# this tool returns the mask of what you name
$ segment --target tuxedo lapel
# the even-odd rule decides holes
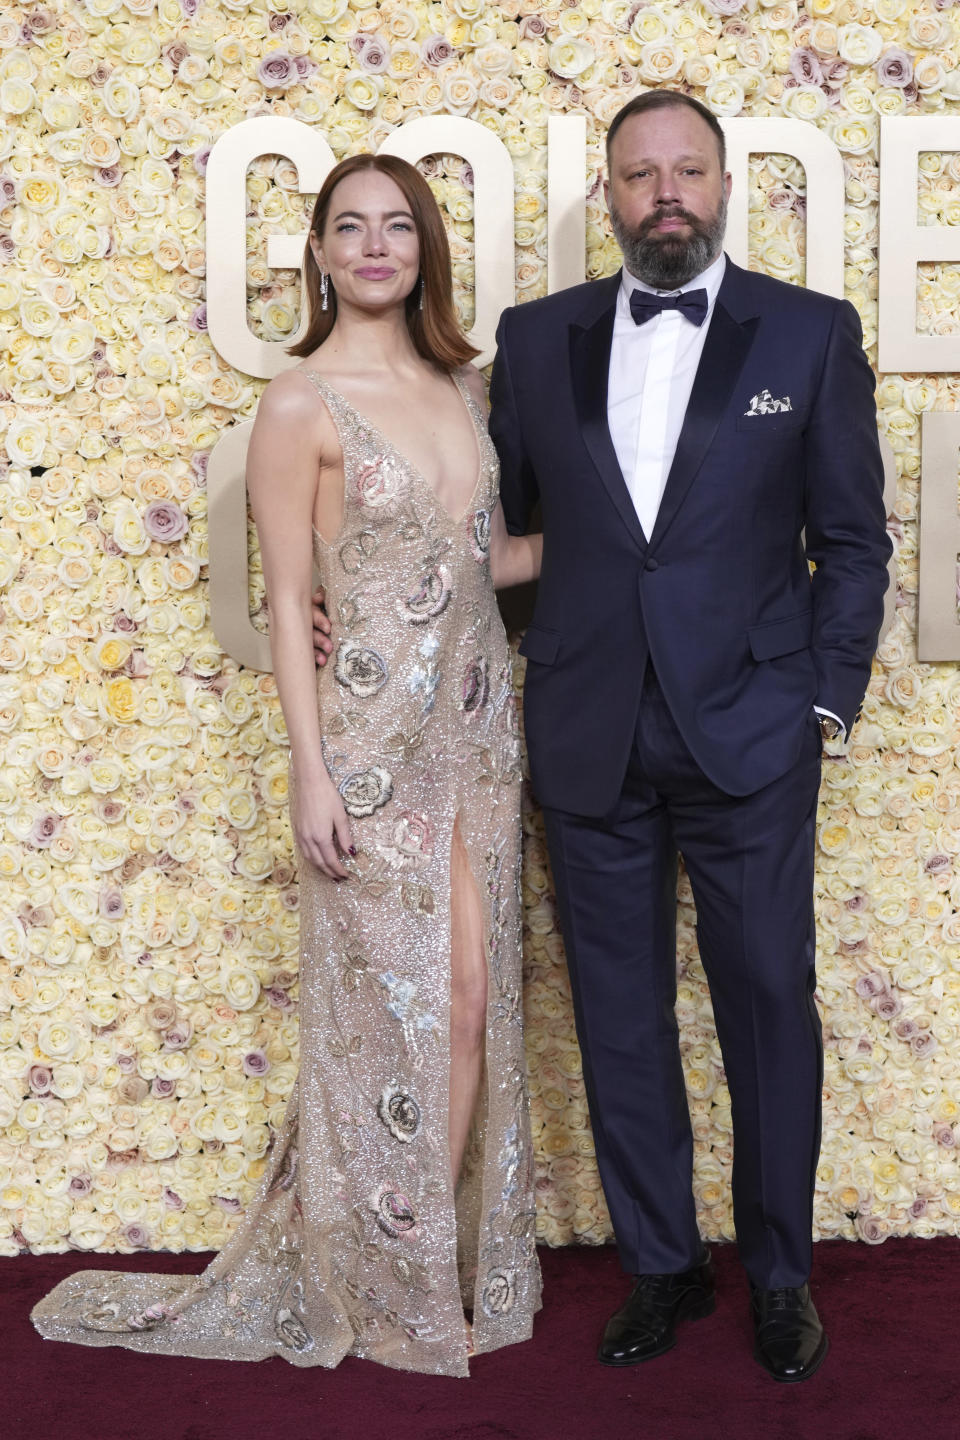
[[[728,404],[753,341],[758,321],[758,309],[750,301],[748,273],[731,264],[729,259],[710,323],[671,467],[668,476],[651,539],[651,549],[659,542],[679,510],[709,449]]]
[[[647,543],[618,461],[608,425],[607,398],[609,365],[620,280],[619,275],[597,283],[590,289],[600,292],[592,298],[591,310],[570,326],[570,360],[573,395],[580,432],[601,479],[613,503],[634,540],[645,551]]]

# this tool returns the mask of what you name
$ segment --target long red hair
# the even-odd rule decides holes
[[[360,171],[371,170],[387,175],[401,189],[412,214],[419,243],[421,283],[415,285],[405,301],[406,321],[413,344],[420,355],[447,372],[458,368],[480,353],[466,339],[457,321],[453,304],[450,252],[442,217],[429,185],[412,164],[390,155],[359,154],[343,160],[327,176],[318,195],[311,219],[311,233],[322,239],[333,193],[339,182]],[[303,358],[318,348],[329,335],[337,318],[337,297],[332,285],[328,285],[328,309],[322,308],[320,271],[308,240],[304,253],[303,274],[309,313],[308,327],[302,339],[288,348],[290,354]]]

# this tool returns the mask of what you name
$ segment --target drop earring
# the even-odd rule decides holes
[[[321,297],[322,303],[320,308],[324,311],[329,311],[329,302],[328,293],[329,285],[328,276],[326,271],[321,270],[321,279],[320,283]]]
[[[424,308],[424,299],[425,283],[424,278],[421,274],[420,281],[420,291],[418,309],[422,312]]]

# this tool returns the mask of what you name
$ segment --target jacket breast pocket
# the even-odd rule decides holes
[[[532,624],[527,629],[519,645],[519,654],[536,663],[547,665],[553,665],[560,648],[562,638],[558,632]]]
[[[739,415],[736,420],[736,428],[739,433],[752,436],[760,439],[789,432],[800,432],[806,426],[807,416],[799,412],[789,411],[780,413],[749,415]]]
[[[748,632],[748,643],[754,660],[761,661],[777,658],[809,647],[812,629],[812,611],[808,610],[796,615],[778,620],[769,621],[751,628]]]

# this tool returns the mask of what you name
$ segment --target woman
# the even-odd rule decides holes
[[[261,400],[249,451],[248,480],[267,581],[275,674],[291,744],[291,803],[301,882],[301,1064],[298,1090],[244,1225],[199,1280],[88,1273],[65,1282],[33,1312],[39,1329],[51,1337],[173,1353],[253,1358],[280,1352],[295,1363],[334,1365],[348,1353],[423,1372],[466,1375],[468,1355],[528,1337],[539,1294],[520,1007],[519,747],[510,662],[493,586],[527,581],[539,571],[540,539],[508,537],[497,503],[497,463],[484,423],[482,385],[453,314],[449,256],[442,221],[428,186],[412,166],[391,157],[356,156],[335,167],[318,196],[303,267],[312,308],[309,330],[293,351],[305,362],[271,382]],[[310,589],[313,558],[324,582],[337,648],[317,680],[313,657]]]

